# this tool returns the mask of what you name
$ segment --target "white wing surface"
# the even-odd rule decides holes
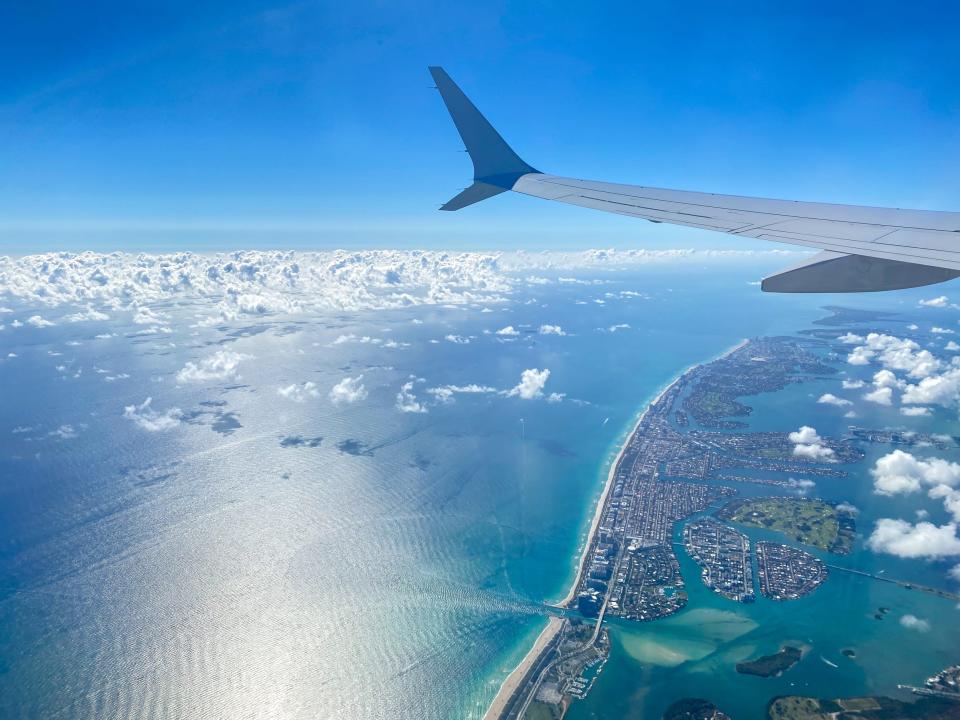
[[[520,159],[440,67],[430,70],[475,165],[474,184],[440,209],[454,210],[509,190],[532,196],[651,221],[711,230],[741,236],[820,249],[826,251],[763,282],[763,290],[782,292],[853,292],[896,289],[940,282],[960,276],[960,213],[871,207],[756,198],[618,184],[570,178],[541,173]]]

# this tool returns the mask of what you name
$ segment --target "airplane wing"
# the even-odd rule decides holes
[[[763,281],[762,290],[776,292],[858,292],[899,289],[941,282],[960,276],[960,213],[857,206],[757,198],[608,183],[544,174],[521,160],[441,67],[429,69],[474,164],[474,183],[440,208],[454,211],[506,191],[657,222],[694,227],[741,236],[820,249],[820,253]]]

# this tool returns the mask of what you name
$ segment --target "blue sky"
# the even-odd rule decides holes
[[[15,254],[54,249],[224,249],[254,247],[413,247],[491,249],[515,247],[766,247],[720,235],[649,224],[516,196],[502,196],[454,214],[435,209],[470,181],[471,165],[427,73],[426,65],[442,64],[526,161],[543,170],[602,180],[797,199],[960,210],[960,45],[955,38],[960,12],[949,3],[803,3],[804,10],[781,11],[774,4],[680,3],[431,3],[305,2],[286,4],[194,1],[151,4],[127,2],[13,2],[0,9],[0,139],[0,252]]]

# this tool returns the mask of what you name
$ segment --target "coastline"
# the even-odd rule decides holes
[[[745,339],[710,360],[700,362],[688,366],[660,391],[644,408],[621,443],[619,452],[611,464],[603,490],[598,500],[587,537],[581,550],[576,573],[566,595],[558,602],[548,604],[558,608],[565,608],[575,595],[591,544],[602,517],[617,469],[631,439],[635,434],[648,413],[673,387],[692,371],[713,360],[720,359],[740,349],[749,343],[749,339]],[[498,720],[503,710],[543,650],[556,636],[562,627],[563,621],[560,617],[550,616],[547,625],[538,636],[533,646],[516,667],[504,680],[490,705],[483,716],[483,720]]]

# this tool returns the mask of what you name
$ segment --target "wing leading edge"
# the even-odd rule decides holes
[[[960,276],[960,213],[882,208],[756,198],[590,181],[541,173],[520,159],[441,68],[430,69],[474,164],[474,185],[443,206],[444,210],[456,210],[508,190],[540,198],[652,221],[716,231],[740,236],[821,249],[825,252],[765,280],[761,288],[773,292],[859,292],[899,289],[941,282]]]

